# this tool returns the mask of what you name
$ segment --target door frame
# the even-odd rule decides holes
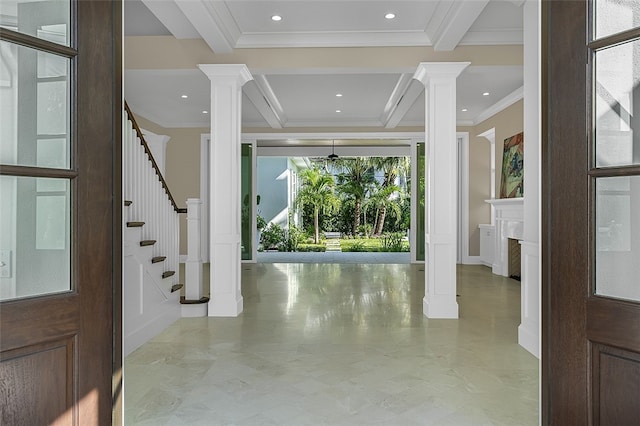
[[[7,412],[9,421],[36,421],[50,415],[58,416],[57,422],[67,419],[75,424],[122,424],[122,318],[121,299],[122,201],[121,152],[123,99],[122,92],[122,0],[82,1],[71,1],[70,47],[56,45],[10,29],[0,29],[3,41],[53,53],[70,59],[70,133],[74,142],[71,155],[74,160],[69,169],[41,172],[41,168],[19,165],[6,167],[7,176],[53,177],[68,178],[73,188],[70,203],[72,231],[71,254],[72,272],[70,290],[59,293],[5,301],[0,308],[1,318],[3,362],[11,363],[3,373],[23,372],[30,369],[32,374],[17,376],[16,383],[27,382],[26,376],[54,376],[39,373],[32,360],[20,361],[21,357],[43,354],[46,360],[49,346],[55,350],[57,360],[64,359],[64,367],[55,376],[67,379],[59,386],[66,386],[67,395],[47,395],[47,388],[39,388],[40,392],[55,412],[50,411],[44,415],[39,406],[29,406],[27,410]],[[24,387],[22,395],[37,396],[32,388]],[[48,378],[30,383],[61,384]],[[12,403],[11,394],[3,393],[4,402]],[[18,404],[29,403],[28,399],[19,398]]]

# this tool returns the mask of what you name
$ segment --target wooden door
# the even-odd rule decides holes
[[[544,1],[543,6],[543,175],[543,279],[542,424],[640,425],[640,83],[640,7],[638,1],[598,0],[576,0],[572,1]]]
[[[121,181],[120,177],[121,87],[121,2],[80,0],[28,1],[18,0],[13,8],[8,2],[3,5],[0,33],[0,106],[2,113],[0,132],[0,370],[0,424],[17,425],[77,424],[82,425],[110,424],[119,400],[120,336]]]

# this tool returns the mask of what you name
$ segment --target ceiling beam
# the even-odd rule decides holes
[[[215,54],[232,53],[239,34],[237,28],[229,27],[224,24],[226,6],[217,2],[209,2],[205,0],[175,0],[175,2],[186,18],[191,22],[202,38],[212,50]]]
[[[286,119],[284,116],[283,109],[264,75],[254,76],[254,81],[246,83],[243,88],[243,92],[250,100],[271,128],[280,129],[285,125]]]
[[[420,95],[424,90],[424,86],[413,78],[413,74],[402,74],[385,107],[381,121],[385,128],[395,128],[401,121]]]
[[[427,28],[427,32],[433,43],[433,47],[435,51],[450,51],[456,48],[459,43],[489,2],[489,0],[478,0],[474,1],[446,2],[440,2],[432,20]]]
[[[201,36],[182,12],[176,3],[172,1],[160,0],[141,0],[144,4],[158,19],[173,35],[176,39],[187,39],[198,38]]]

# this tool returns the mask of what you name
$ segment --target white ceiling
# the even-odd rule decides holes
[[[505,45],[522,44],[522,0],[430,0],[394,1],[360,0],[338,1],[305,0],[293,1],[125,0],[125,36],[172,35],[179,39],[202,38],[215,54],[223,54],[246,48],[408,46],[432,46],[435,51],[450,51],[461,45]],[[306,128],[367,127],[392,129],[399,126],[424,126],[424,92],[420,83],[411,78],[416,68],[399,68],[390,63],[388,69],[348,69],[299,70],[289,69],[267,70],[250,70],[255,79],[244,86],[242,119],[244,128]],[[125,98],[135,112],[165,127],[209,127],[210,117],[202,112],[209,109],[209,80],[201,71],[168,69],[158,70],[125,70]],[[458,79],[458,123],[464,125],[475,124],[522,97],[523,66],[478,66],[471,64]],[[388,20],[383,17],[388,12],[396,13],[396,19]],[[284,18],[276,23],[269,18],[277,13]]]

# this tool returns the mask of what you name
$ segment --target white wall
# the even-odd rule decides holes
[[[257,162],[257,195],[260,195],[261,201],[258,207],[259,214],[269,223],[276,223],[285,228],[288,222],[288,182],[289,166],[287,157],[258,157]]]

